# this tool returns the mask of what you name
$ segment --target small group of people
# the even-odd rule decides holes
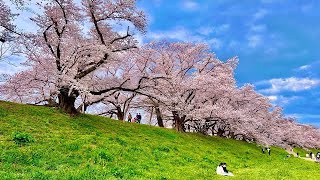
[[[221,162],[223,163],[220,163],[216,169],[216,173],[219,175],[228,176],[234,176],[232,173],[227,170],[227,164],[225,162]]]
[[[128,115],[128,122],[137,123],[141,123],[141,121],[142,117],[140,113],[138,113],[137,112],[136,117],[132,118],[132,116],[130,112]]]
[[[268,155],[271,155],[271,151],[270,147],[265,148],[264,146],[262,149],[262,153],[265,153],[266,150],[268,153]]]
[[[316,161],[319,162],[320,162],[320,152],[317,152],[316,157]]]
[[[320,152],[318,152],[315,154],[312,153],[314,152],[310,152],[309,155],[310,158],[313,159],[314,159],[318,162],[320,162]]]

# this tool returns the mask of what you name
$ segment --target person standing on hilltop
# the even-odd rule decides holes
[[[137,114],[138,123],[140,124],[141,122],[142,117],[140,113]]]
[[[269,155],[271,155],[271,151],[270,147],[267,148],[268,154]]]
[[[132,118],[131,112],[130,114],[129,112],[128,118],[128,122],[131,122]]]

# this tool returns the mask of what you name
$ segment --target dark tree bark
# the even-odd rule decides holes
[[[55,107],[59,106],[54,99],[48,99],[47,102],[48,102],[47,106],[51,107]]]
[[[59,103],[59,107],[65,112],[71,115],[75,115],[79,113],[76,109],[75,106],[75,101],[79,94],[77,91],[72,91],[69,96],[69,88],[67,87],[62,87],[60,90],[60,94],[58,95]]]
[[[164,127],[162,116],[161,112],[159,107],[155,107],[155,109],[157,120],[159,127]]]
[[[180,132],[184,132],[184,121],[186,117],[185,115],[181,117],[179,115],[177,111],[172,111],[174,121],[175,125],[175,127],[176,131]]]
[[[225,130],[220,128],[218,128],[217,135],[217,136],[221,137],[225,137],[223,135],[225,132]]]
[[[124,113],[121,108],[122,107],[118,106],[116,107],[117,113],[116,112],[118,120],[124,120]]]

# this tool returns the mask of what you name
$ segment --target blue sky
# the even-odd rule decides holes
[[[301,122],[315,125],[320,127],[320,43],[320,10],[320,1],[315,0],[212,0],[139,0],[137,4],[147,13],[149,20],[148,33],[139,39],[145,43],[152,40],[165,39],[170,39],[174,41],[199,42],[205,42],[209,44],[213,52],[222,60],[235,56],[239,57],[240,61],[235,75],[239,86],[248,83],[254,84],[257,91],[269,97],[275,105],[283,106],[286,115],[295,117]]]
[[[320,10],[320,0],[314,0],[191,0],[137,0],[140,8],[144,10],[149,19],[148,32],[144,35],[136,35],[141,43],[146,43],[152,40],[169,39],[173,41],[198,42],[207,42],[220,60],[224,60],[237,55],[240,60],[235,76],[239,86],[248,83],[255,85],[257,91],[269,97],[275,105],[283,106],[286,115],[295,117],[301,122],[315,125],[320,127],[320,44]],[[11,73],[21,70],[20,66],[14,67],[0,61],[0,72]],[[30,30],[34,28],[28,24],[28,16],[24,15],[16,21],[26,29]]]

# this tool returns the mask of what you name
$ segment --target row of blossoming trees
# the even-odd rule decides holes
[[[218,136],[254,141],[265,145],[292,146],[298,146],[310,148],[320,147],[320,131],[312,126],[298,124],[290,118],[283,117],[281,108],[273,106],[266,97],[254,91],[254,87],[248,84],[238,88],[233,74],[239,60],[235,57],[223,62],[216,58],[206,44],[155,42],[138,47],[133,33],[144,33],[146,28],[146,18],[143,12],[137,9],[135,0],[82,0],[80,4],[70,0],[48,0],[38,4],[39,11],[32,19],[38,31],[34,33],[17,33],[12,20],[13,15],[6,4],[0,0],[1,13],[0,24],[0,31],[1,43],[15,43],[15,50],[27,59],[23,65],[29,68],[10,77],[0,86],[0,94],[3,99],[24,103],[41,104],[59,107],[68,113],[73,114],[86,111],[88,107],[92,107],[97,104],[103,104],[104,110],[101,114],[114,115],[120,120],[124,119],[129,111],[135,108],[144,109],[146,113],[150,113],[150,120],[154,117],[158,125],[162,127],[172,127],[179,131],[195,131]],[[126,24],[125,31],[119,29],[120,24]],[[13,33],[16,38],[8,38]]]

